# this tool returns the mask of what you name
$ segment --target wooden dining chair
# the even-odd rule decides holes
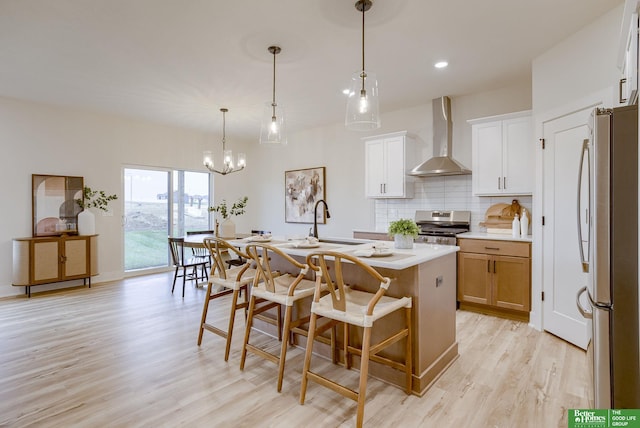
[[[251,267],[252,261],[244,252],[232,246],[225,240],[218,238],[204,238],[203,243],[211,257],[212,266],[208,281],[207,294],[204,303],[199,331],[197,345],[201,346],[204,329],[212,332],[226,339],[224,360],[228,362],[236,313],[240,309],[245,309],[245,319],[248,305],[248,285],[253,282],[256,270]],[[224,296],[232,294],[228,324],[226,331],[206,322],[210,301]],[[233,253],[245,260],[244,265],[225,268],[224,255],[228,253]],[[244,291],[244,301],[239,302],[240,291]]]
[[[204,268],[206,262],[201,259],[196,259],[189,253],[185,258],[184,238],[175,238],[169,237],[168,239],[173,265],[175,269],[172,287],[172,293],[174,292],[175,284],[177,278],[182,277],[183,281],[182,290],[182,297],[184,298],[186,280],[194,280],[197,282],[201,277],[198,272],[198,268],[203,269],[203,280],[209,276]],[[178,272],[182,270],[181,274]]]
[[[205,271],[211,269],[211,257],[208,250],[203,246],[201,247],[191,247],[191,251],[194,258],[201,259],[205,261]],[[209,235],[214,236],[214,230],[197,230],[195,231],[187,231],[186,234],[187,236],[198,235]]]
[[[282,388],[287,349],[293,332],[307,334],[299,327],[309,321],[309,316],[293,318],[294,303],[313,295],[315,288],[315,282],[305,278],[308,271],[308,265],[299,262],[276,247],[265,244],[251,244],[246,247],[246,253],[256,264],[256,275],[252,287],[240,365],[240,370],[244,369],[247,351],[278,364],[278,372],[277,391],[280,392]],[[249,343],[254,318],[266,311],[281,306],[285,306],[284,323],[282,330],[280,355],[274,355],[254,345]],[[281,272],[272,268],[272,263],[276,260],[282,261],[291,271],[297,271],[297,274]]]
[[[392,281],[355,256],[331,251],[319,251],[308,254],[306,261],[310,268],[316,272],[316,287],[313,300],[302,377],[300,404],[304,404],[308,381],[311,380],[357,402],[356,427],[362,427],[369,364],[369,360],[404,371],[406,379],[405,392],[411,394],[412,380],[411,316],[412,301],[410,297],[395,298],[384,295]],[[343,347],[345,367],[350,370],[353,355],[360,355],[360,376],[358,390],[348,388],[335,381],[310,370],[314,338],[337,322],[343,324]],[[374,323],[391,313],[404,309],[404,325],[387,337],[371,345],[372,330]],[[370,278],[379,283],[379,289],[374,293],[358,290],[356,284],[346,285],[343,276],[344,264],[353,265],[363,274],[359,278]],[[395,361],[386,356],[380,355],[381,351],[404,339],[404,362]],[[351,344],[350,326],[358,327],[363,330],[360,347]],[[326,288],[330,292],[323,297],[320,292]],[[318,324],[319,318],[327,318],[323,325]],[[389,331],[390,327],[386,324],[382,330]]]

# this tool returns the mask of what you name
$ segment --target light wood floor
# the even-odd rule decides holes
[[[59,292],[35,294],[31,299],[15,298],[0,300],[0,426],[91,427],[338,427],[355,425],[355,403],[316,384],[309,384],[305,406],[298,404],[303,355],[300,349],[290,349],[282,393],[276,393],[276,365],[249,354],[244,372],[239,370],[239,353],[244,329],[240,313],[228,363],[223,362],[224,340],[206,331],[201,348],[196,345],[200,313],[205,290],[188,285],[185,298],[170,293],[170,274],[160,274]],[[525,324],[467,312],[458,311],[459,358],[423,397],[407,396],[400,390],[371,378],[369,383],[364,426],[377,427],[567,427],[566,409],[588,407],[586,399],[587,384],[585,352],[547,333],[536,332]],[[357,374],[316,357],[312,366],[357,385]],[[214,301],[210,316],[224,326],[227,308],[216,310],[222,301]],[[277,341],[265,337],[263,344],[277,349]]]

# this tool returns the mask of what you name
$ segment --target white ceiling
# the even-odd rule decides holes
[[[289,132],[344,121],[344,90],[352,73],[361,67],[361,16],[350,0],[0,0],[0,96],[92,109],[215,132],[221,131],[221,107],[228,107],[227,136],[245,139],[258,138],[263,104],[271,99],[272,57],[266,48],[275,43],[283,49],[277,57],[277,101],[285,107]],[[373,0],[373,8],[366,13],[366,70],[376,72],[380,88],[380,107],[383,112],[424,104],[441,95],[457,96],[498,88],[514,82],[528,82],[532,59],[624,1],[614,0]],[[449,68],[437,71],[432,65],[439,59],[449,60]]]

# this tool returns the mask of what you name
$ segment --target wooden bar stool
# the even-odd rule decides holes
[[[247,351],[273,362],[279,365],[277,391],[280,392],[282,387],[287,348],[292,331],[300,332],[300,326],[309,321],[309,316],[293,319],[293,307],[296,302],[313,295],[315,287],[315,282],[304,278],[308,270],[308,266],[297,261],[277,248],[266,244],[251,244],[246,247],[246,252],[257,265],[257,272],[252,288],[240,365],[240,370],[244,369]],[[285,306],[284,323],[282,334],[280,356],[275,355],[249,343],[250,335],[254,317],[270,308]],[[284,260],[293,270],[297,270],[299,274],[281,273],[272,269],[271,264],[275,258]]]
[[[357,427],[361,427],[363,422],[369,360],[404,371],[406,376],[406,393],[410,395],[412,383],[411,316],[412,299],[408,297],[395,298],[384,295],[391,281],[388,277],[384,277],[370,266],[354,256],[330,251],[318,251],[307,255],[307,263],[316,273],[316,289],[312,304],[308,338],[303,369],[300,399],[300,404],[304,404],[308,380],[311,380],[357,402]],[[344,323],[344,342],[343,346],[346,369],[351,368],[351,354],[360,355],[361,359],[359,386],[357,392],[325,377],[310,371],[310,367],[314,337],[337,322]],[[375,344],[370,344],[373,325],[378,320],[393,312],[404,309],[405,326],[383,340]],[[343,262],[356,265],[365,274],[374,278],[380,285],[376,293],[361,291],[345,284],[343,277]],[[378,352],[405,338],[405,349],[404,362],[398,362],[377,354]],[[349,339],[349,325],[363,328],[362,348],[351,346]],[[322,317],[330,320],[320,327],[317,320]],[[330,293],[321,298],[321,291],[325,285]],[[328,261],[334,262],[330,275]]]
[[[224,360],[228,362],[236,311],[240,309],[245,309],[245,319],[248,305],[248,285],[252,283],[257,271],[251,267],[252,261],[247,255],[224,240],[219,238],[204,238],[203,243],[211,256],[212,264],[211,274],[209,275],[207,293],[204,303],[198,338],[198,346],[201,345],[204,330],[210,331],[226,339],[226,344]],[[207,314],[210,301],[232,293],[232,297],[228,325],[226,331],[206,322]],[[234,266],[225,269],[225,262],[222,255],[228,252],[234,252],[246,262],[240,266]],[[238,303],[239,293],[244,290],[244,301]]]

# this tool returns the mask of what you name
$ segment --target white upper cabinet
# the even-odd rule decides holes
[[[621,76],[618,85],[618,105],[629,105],[637,103],[638,77],[638,23],[638,0],[626,0],[624,9],[621,35],[619,44],[618,61],[618,65],[621,71]]]
[[[412,139],[404,132],[388,134],[363,138],[365,145],[365,196],[369,198],[409,198],[413,197],[412,179],[407,174],[413,157],[414,144]]]
[[[505,115],[467,121],[472,125],[472,191],[474,196],[532,195],[534,186],[534,143],[532,137],[532,123],[530,111],[526,111]]]

